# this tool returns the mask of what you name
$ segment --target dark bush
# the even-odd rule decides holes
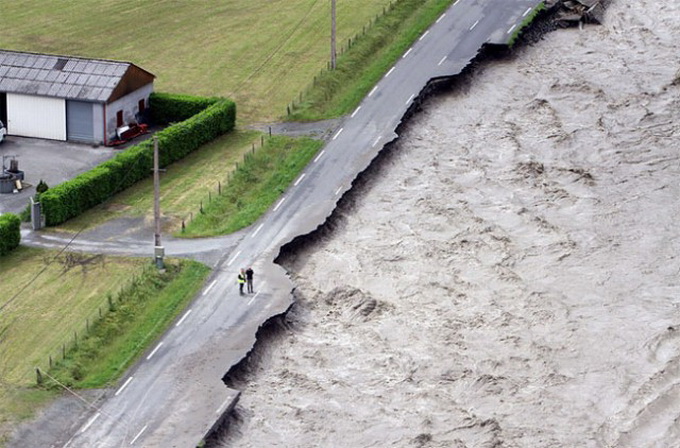
[[[39,193],[43,193],[49,189],[49,186],[41,179],[37,185],[36,188],[36,192]]]
[[[21,238],[20,229],[21,222],[19,216],[9,213],[7,214],[0,215],[0,256],[6,255],[18,246]]]
[[[40,195],[43,212],[46,218],[46,225],[53,226],[60,224],[103,202],[118,192],[151,175],[153,164],[153,142],[147,140],[120,153],[115,157],[76,177],[52,188]],[[225,99],[207,99],[203,102],[185,100],[185,96],[155,94],[156,98],[161,96],[168,115],[185,113],[201,103],[209,106],[194,115],[157,133],[160,150],[160,166],[166,166],[181,159],[204,144],[232,130],[235,124],[236,108],[232,101]],[[170,97],[180,97],[176,102],[185,106],[171,107]]]

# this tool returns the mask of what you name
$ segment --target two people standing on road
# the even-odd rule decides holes
[[[245,284],[247,283],[247,293],[253,293],[254,291],[253,282],[254,272],[251,266],[245,271],[242,267],[237,277],[237,281],[239,286],[239,293],[242,294],[244,293],[243,289]]]

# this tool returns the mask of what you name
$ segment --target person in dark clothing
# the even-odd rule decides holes
[[[241,269],[238,275],[237,279],[239,286],[239,293],[242,294],[244,293],[243,289],[244,285],[246,282],[246,277],[243,269]]]
[[[245,272],[247,284],[247,289],[248,293],[253,293],[253,280],[254,272],[252,268],[253,267],[248,267],[248,268]]]

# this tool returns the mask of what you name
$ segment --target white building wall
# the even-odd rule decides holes
[[[10,135],[41,138],[66,141],[66,105],[64,99],[11,93],[7,93],[7,130]]]
[[[148,109],[148,100],[150,95],[153,91],[153,83],[151,83],[113,102],[106,105],[106,126],[107,142],[116,139],[117,112],[123,110],[123,118],[124,126],[132,122],[136,122],[136,115],[139,111],[139,101],[143,98]]]
[[[94,142],[100,143],[104,143],[104,130],[105,126],[104,117],[104,109],[105,105],[102,103],[93,103],[93,136]]]

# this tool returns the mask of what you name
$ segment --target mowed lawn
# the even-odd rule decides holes
[[[244,155],[251,152],[253,145],[260,147],[262,134],[256,131],[241,130],[237,129],[205,145],[200,149],[168,167],[161,177],[161,210],[163,218],[163,231],[170,233],[178,231],[181,227],[182,218],[188,222],[190,216],[199,213],[201,201],[207,206],[210,192],[214,197],[218,192],[218,181],[224,187],[237,163],[242,163]],[[147,220],[153,220],[153,180],[151,177],[137,183],[131,187],[116,195],[106,202],[59,226],[54,230],[72,232],[94,227],[108,220],[123,217],[143,217]]]
[[[62,344],[72,341],[74,331],[81,333],[85,330],[86,320],[97,317],[99,306],[105,312],[107,304],[106,294],[115,292],[129,281],[150,260],[64,253],[54,262],[48,265],[57,253],[22,246],[8,255],[0,258],[0,272],[2,276],[3,290],[9,294],[5,295],[1,303],[4,308],[0,314],[0,333],[1,337],[0,352],[2,381],[16,386],[28,386],[36,384],[35,368],[47,369],[49,354],[56,358],[61,352]],[[7,304],[14,292],[28,283],[29,287],[12,302]],[[33,282],[29,284],[30,280],[47,265],[46,270]]]
[[[23,0],[19,2],[3,2],[0,18],[0,48],[16,50],[124,60],[135,63],[157,75],[156,90],[201,95],[217,95],[231,97],[237,101],[239,121],[244,122],[271,121],[286,114],[286,105],[308,86],[320,69],[326,67],[330,50],[330,0],[140,0]],[[338,48],[390,4],[390,0],[338,0],[337,5],[337,26]]]
[[[63,344],[72,342],[74,329],[81,335],[86,325],[86,319],[96,317],[100,306],[106,310],[106,292],[114,292],[132,278],[148,260],[105,257],[93,259],[91,254],[84,257],[92,260],[84,266],[70,266],[63,259],[50,265],[45,272],[13,301],[8,304],[11,296],[30,281],[57,253],[22,246],[0,260],[0,277],[5,295],[0,303],[3,308],[0,314],[0,446],[2,446],[17,421],[30,417],[38,407],[55,395],[56,391],[41,390],[33,387],[36,383],[36,367],[46,370],[49,365],[49,356],[58,359]]]

